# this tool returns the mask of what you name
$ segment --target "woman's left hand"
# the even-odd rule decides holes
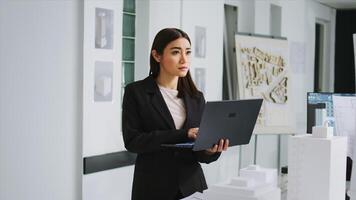
[[[215,153],[219,152],[226,151],[229,145],[229,140],[227,139],[223,140],[225,139],[220,139],[219,144],[216,144],[211,148],[204,151],[209,155],[215,154]]]

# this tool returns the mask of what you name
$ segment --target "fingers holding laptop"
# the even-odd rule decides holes
[[[229,145],[229,140],[227,139],[223,140],[225,139],[220,139],[219,143],[214,145],[212,148],[206,150],[206,153],[209,154],[213,154],[219,152],[226,151]]]
[[[220,140],[218,148],[218,152],[226,151],[229,145],[229,140],[227,139],[223,140],[225,139],[220,139]]]
[[[198,134],[199,128],[190,128],[188,131],[188,138],[195,140],[196,139]]]

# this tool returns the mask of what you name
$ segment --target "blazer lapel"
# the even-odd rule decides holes
[[[164,99],[154,79],[150,76],[146,78],[146,88],[147,94],[148,92],[151,97],[151,103],[155,109],[155,110],[159,112],[163,119],[166,123],[171,129],[176,129],[175,126],[174,121],[172,117]]]

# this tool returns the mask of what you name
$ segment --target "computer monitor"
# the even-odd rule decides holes
[[[334,127],[334,119],[333,110],[332,97],[333,93],[322,93],[308,92],[307,95],[307,133],[311,133],[312,131],[312,127],[316,125],[317,118],[317,109],[325,109],[326,111],[326,118],[329,122],[329,126]],[[317,125],[321,125],[319,124],[318,124]]]
[[[333,106],[333,101],[332,97],[333,95],[346,96],[355,96],[355,94],[351,93],[337,93],[317,92],[308,92],[307,95],[307,133],[312,133],[312,127],[316,125],[322,125],[315,123],[319,120],[317,120],[318,116],[318,109],[324,109],[326,110],[326,114],[325,119],[329,122],[329,126],[334,127],[335,127],[335,122]]]

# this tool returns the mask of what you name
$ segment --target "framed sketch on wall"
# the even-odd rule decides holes
[[[195,57],[201,58],[205,58],[206,50],[206,28],[204,27],[196,26],[195,29],[195,47],[194,49]]]
[[[113,21],[114,11],[109,9],[99,8],[95,8],[95,48],[104,49],[112,49],[113,47],[113,33],[114,35],[113,29],[114,31],[113,25]]]
[[[113,73],[113,62],[97,61],[95,62],[94,77],[94,101],[97,102],[111,102],[112,100],[112,93]]]
[[[194,75],[195,73],[194,80],[195,78],[195,83],[197,87],[204,95],[205,97],[206,93],[206,69],[204,68],[195,68]]]
[[[237,62],[238,84],[239,95],[241,99],[248,99],[263,98],[264,100],[255,128],[254,133],[259,134],[295,133],[295,125],[293,111],[291,94],[290,71],[288,60],[288,41],[284,39],[275,39],[264,37],[258,37],[239,34],[235,36]]]

